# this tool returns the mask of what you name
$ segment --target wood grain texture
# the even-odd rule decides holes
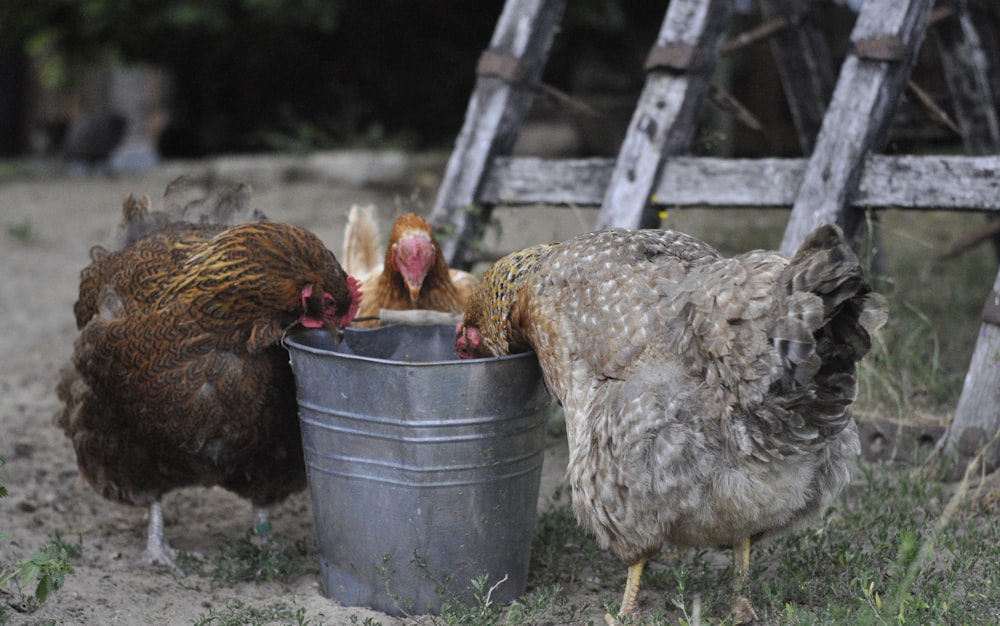
[[[1000,169],[1000,155],[973,157],[937,156],[896,156],[870,155],[864,160],[857,192],[849,199],[849,205],[858,208],[891,208],[918,210],[1000,211],[1000,179],[995,175]],[[772,158],[762,159],[731,159],[700,157],[676,157],[666,162],[651,197],[653,206],[789,208],[794,202],[808,164],[805,159]],[[482,202],[505,205],[562,204],[597,206],[602,199],[613,168],[612,159],[555,160],[524,157],[510,158],[496,158],[488,171],[481,195]]]
[[[973,154],[997,153],[1000,148],[1000,57],[1000,36],[986,6],[964,0],[949,0],[946,4],[953,8],[953,17],[942,22],[937,32],[939,48],[957,119],[967,151]],[[1000,329],[994,316],[984,314],[984,318],[946,443],[947,450],[968,456],[972,450],[963,450],[971,444],[985,445],[1000,429],[1000,362],[997,357],[1000,352]],[[1000,304],[1000,272],[984,309],[996,311]],[[1000,465],[1000,453],[995,446],[986,460],[992,469]],[[1000,238],[994,235],[994,247],[1000,250]]]
[[[448,163],[430,218],[436,229],[450,231],[451,237],[443,238],[442,249],[450,266],[468,269],[463,261],[466,247],[478,237],[481,228],[489,219],[490,206],[481,206],[478,212],[468,210],[478,203],[476,196],[491,159],[495,156],[509,154],[517,138],[523,119],[531,105],[554,35],[564,11],[565,0],[513,0],[506,2],[490,43],[491,53],[520,59],[519,82],[511,83],[497,76],[482,75],[478,78],[467,108],[465,120]]]
[[[1000,427],[1000,350],[1000,326],[984,320],[971,360],[952,424],[946,436],[944,449],[966,460],[976,454],[981,447],[991,442]],[[1000,307],[1000,272],[993,285],[993,290],[988,296],[986,307]],[[1000,466],[1000,449],[995,444],[986,457],[989,472]]]
[[[919,47],[933,2],[929,0],[869,0],[862,7],[852,35],[852,45],[862,41],[880,40],[901,45],[903,57],[896,61],[882,61],[851,54],[845,59],[833,96],[811,156],[781,244],[781,250],[786,254],[794,251],[811,231],[823,223],[838,223],[850,234],[857,222],[857,215],[848,209],[851,196],[858,183],[865,155],[881,148],[887,135],[892,116]]]
[[[815,7],[815,3],[803,3],[796,0],[757,0],[763,20],[790,16],[790,26],[776,33],[770,40],[770,44],[795,128],[804,154],[811,153],[833,90],[835,75],[833,61],[824,34],[810,9]]]
[[[986,6],[978,6],[965,0],[949,0],[945,4],[951,6],[954,15],[944,20],[932,31],[932,38],[937,45],[952,101],[957,122],[960,128],[967,151],[972,154],[996,153],[1000,143],[1000,110],[997,105],[1000,94],[1000,36]]]
[[[624,227],[634,228],[650,224],[651,195],[664,159],[687,150],[696,126],[695,115],[703,100],[723,36],[729,23],[732,7],[731,0],[674,0],[670,4],[657,41],[658,46],[678,45],[691,47],[697,50],[694,63],[685,71],[654,71],[649,74],[622,144],[597,220],[597,228]]]

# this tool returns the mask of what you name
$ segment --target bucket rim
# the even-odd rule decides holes
[[[436,366],[462,364],[471,364],[489,362],[504,362],[527,358],[535,358],[536,354],[532,351],[525,351],[497,357],[487,357],[464,359],[459,358],[442,360],[424,361],[409,361],[379,358],[336,351],[304,344],[297,340],[298,336],[323,332],[322,330],[308,329],[297,329],[286,334],[282,339],[282,344],[290,353],[293,349],[319,356],[333,356],[344,359],[370,363],[403,365],[410,366]],[[345,332],[362,334],[383,331],[391,326],[370,328],[346,328]]]

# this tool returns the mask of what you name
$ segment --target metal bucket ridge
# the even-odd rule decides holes
[[[489,587],[505,578],[491,597],[500,602],[516,599],[525,589],[543,457],[544,427],[552,408],[534,354],[526,353],[495,359],[455,360],[453,326],[389,326],[375,329],[348,329],[343,341],[335,347],[326,330],[302,331],[286,338],[296,382],[303,442],[325,594],[348,606],[364,605],[393,615],[439,612],[442,601],[472,601],[471,580],[486,575]]]

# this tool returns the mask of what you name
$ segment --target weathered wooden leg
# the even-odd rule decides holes
[[[910,72],[933,4],[933,0],[878,1],[872,0],[863,4],[851,36],[852,51],[843,63],[834,92],[801,183],[781,245],[781,252],[792,254],[814,229],[826,223],[838,223],[850,238],[859,220],[859,213],[851,209],[850,202],[857,186],[866,155],[879,150],[887,138],[892,115]]]

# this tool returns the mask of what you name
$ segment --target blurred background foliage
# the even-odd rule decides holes
[[[449,146],[462,121],[479,53],[487,47],[503,0],[367,0],[363,2],[324,0],[6,0],[0,5],[0,34],[8,59],[21,55],[30,61],[44,88],[66,88],[85,75],[82,68],[97,63],[148,64],[165,69],[172,79],[169,124],[161,136],[162,155],[187,157],[227,151],[308,148],[364,143],[388,143],[406,148]],[[663,5],[640,1],[582,0],[571,2],[547,72],[547,80],[565,88],[575,81],[582,62],[594,59],[617,73],[608,73],[615,89],[637,89],[642,80],[641,65],[662,17]]]

